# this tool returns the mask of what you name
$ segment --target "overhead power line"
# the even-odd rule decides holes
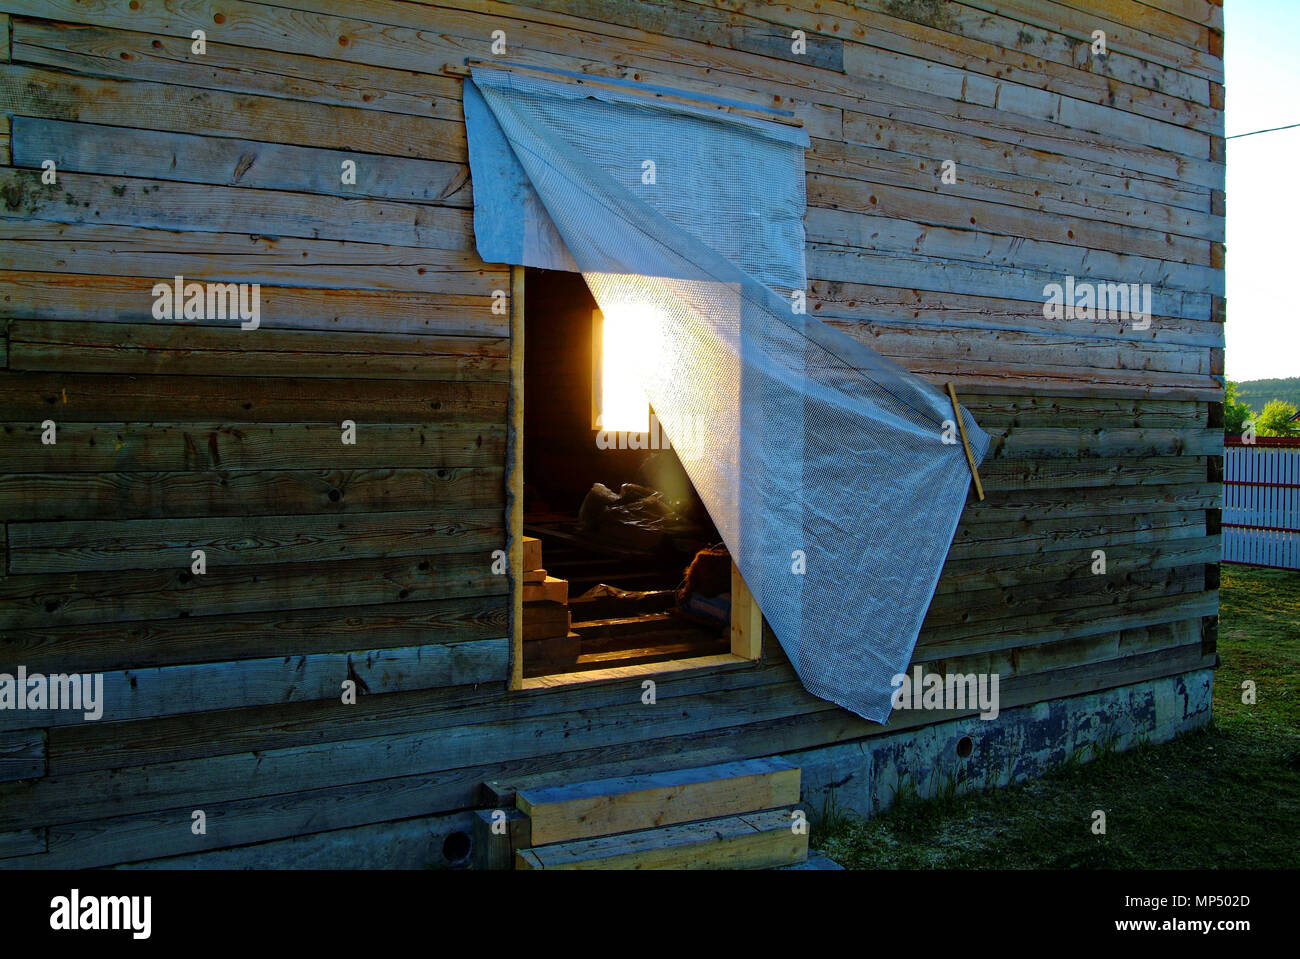
[[[1288,129],[1296,127],[1300,127],[1300,123],[1294,123],[1289,125],[1253,131],[1247,133],[1237,134],[1225,137],[1225,139],[1230,139],[1242,137]]]

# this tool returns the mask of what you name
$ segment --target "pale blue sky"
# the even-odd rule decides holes
[[[1300,319],[1295,292],[1300,283],[1300,188],[1295,167],[1300,161],[1300,128],[1227,140],[1227,277],[1226,374],[1232,380],[1300,376]],[[1228,135],[1300,122],[1300,0],[1225,0],[1225,77],[1226,131]]]

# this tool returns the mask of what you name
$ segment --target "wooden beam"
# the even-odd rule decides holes
[[[478,68],[539,77],[556,82],[613,91],[693,109],[711,109],[719,112],[802,128],[802,120],[784,111],[768,111],[756,106],[751,108],[668,94],[645,88],[614,83],[597,77],[577,77],[546,69],[519,64],[467,59],[464,64],[450,62],[443,65],[442,72],[449,76],[471,77],[473,69]]]
[[[977,466],[970,447],[967,434],[964,425],[961,408],[953,385],[950,381],[947,385],[947,390],[952,401],[954,413],[959,430],[966,458],[968,462],[979,501],[983,501],[985,497]]]
[[[497,807],[489,810],[475,810],[471,836],[471,868],[477,870],[509,870],[514,868],[515,850],[530,845],[528,837],[528,817],[516,809]]]
[[[608,835],[702,819],[711,819],[799,803],[801,770],[780,758],[761,759],[572,784],[521,789],[515,798],[519,810],[530,817],[533,846]]]
[[[777,809],[584,840],[579,840],[517,851],[516,869],[759,869],[793,864],[807,859],[807,832],[798,833],[791,828],[792,814],[790,809]]]
[[[762,652],[762,633],[763,617],[760,608],[733,561],[731,571],[731,622],[730,633],[732,654],[748,660],[758,660]]]
[[[523,687],[523,585],[524,559],[523,515],[524,378],[525,286],[525,269],[521,266],[511,266],[510,360],[510,421],[507,438],[507,522],[509,547],[510,591],[510,654],[509,687],[513,691]]]

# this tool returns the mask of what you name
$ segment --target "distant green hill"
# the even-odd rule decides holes
[[[1247,403],[1256,413],[1262,412],[1267,403],[1276,399],[1285,400],[1300,407],[1300,376],[1286,378],[1264,379],[1239,382],[1237,395],[1240,400]]]

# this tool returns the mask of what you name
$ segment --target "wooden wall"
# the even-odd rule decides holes
[[[180,863],[358,865],[353,840],[406,828],[405,864],[444,865],[440,836],[463,829],[482,780],[563,768],[614,774],[797,750],[880,730],[804,692],[770,640],[765,663],[662,678],[655,707],[641,705],[639,680],[506,694],[506,583],[488,564],[504,537],[509,316],[491,308],[509,273],[475,256],[459,80],[439,74],[442,63],[486,56],[499,28],[514,60],[620,76],[794,109],[808,127],[808,301],[819,315],[937,382],[951,379],[994,443],[983,471],[989,499],[968,509],[917,650],[918,663],[1002,672],[1002,708],[1189,671],[1214,661],[1221,453],[1223,166],[1222,9],[1212,0],[700,0],[418,0],[191,0],[0,0],[0,322],[0,543],[0,670],[104,672],[110,711],[96,724],[57,714],[0,713],[0,867],[89,866],[180,857]],[[173,277],[261,284],[262,328],[153,320],[150,287]],[[1112,321],[1043,319],[1042,286],[1065,276],[1153,284],[1157,313],[1142,333]],[[348,677],[369,689],[354,706],[339,702]],[[192,549],[207,550],[207,574],[189,573]],[[1093,30],[1106,31],[1108,56],[1090,54]],[[45,158],[57,160],[58,184],[40,182]],[[357,184],[339,183],[345,159],[357,161]],[[356,421],[357,444],[340,443],[342,420]],[[1107,551],[1107,573],[1092,575],[1093,549]],[[958,183],[941,183],[942,161],[957,162]],[[807,54],[790,52],[794,29],[807,32]],[[42,421],[57,423],[57,444],[41,444]],[[192,30],[206,30],[206,53],[191,53]],[[196,809],[207,814],[206,835],[190,830]]]

